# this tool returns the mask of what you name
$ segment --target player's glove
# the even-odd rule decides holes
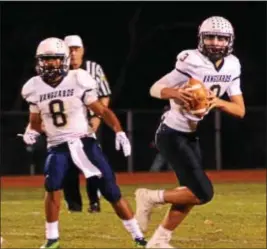
[[[129,156],[131,153],[131,146],[129,141],[125,133],[121,131],[116,133],[115,146],[116,150],[120,150],[121,147],[123,151],[125,157]]]
[[[41,134],[37,132],[38,131],[32,130],[27,128],[24,134],[23,135],[23,141],[28,145],[32,145],[36,143],[37,139],[37,137]]]

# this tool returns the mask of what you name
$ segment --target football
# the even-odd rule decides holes
[[[191,93],[193,94],[193,99],[190,103],[190,113],[200,118],[202,118],[205,114],[208,108],[208,94],[207,90],[202,82],[196,79],[192,78],[190,78],[188,82],[185,85],[185,89],[191,89]]]

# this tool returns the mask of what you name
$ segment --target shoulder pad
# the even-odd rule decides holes
[[[29,103],[37,103],[36,86],[35,82],[39,76],[35,76],[28,80],[23,86],[21,92],[22,97]]]
[[[201,59],[197,53],[197,51],[192,49],[193,50],[185,50],[179,53],[177,57],[176,65],[175,66],[178,71],[188,76],[188,77],[192,77],[194,76],[194,72],[197,67],[203,63]]]
[[[236,76],[239,76],[241,73],[241,65],[239,59],[235,56],[231,54],[232,55],[227,56],[225,59],[229,64],[231,69],[232,68],[235,72]]]
[[[96,82],[86,70],[80,69],[78,69],[74,72],[77,79],[77,85],[83,89],[95,89],[97,88],[97,84]]]

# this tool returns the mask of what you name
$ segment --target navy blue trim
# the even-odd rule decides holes
[[[240,75],[236,77],[231,81],[234,81],[238,79],[239,77],[240,79]]]
[[[85,94],[88,92],[92,91],[92,89],[88,89],[86,90],[85,90],[81,98],[84,103]]]
[[[191,78],[193,77],[189,74],[180,70],[181,69],[176,68],[177,71],[186,76],[190,78]]]
[[[28,102],[29,105],[32,105],[37,106],[37,104],[32,102]]]
[[[225,62],[224,58],[223,57],[222,61],[218,67],[217,67],[215,62],[212,62],[213,65],[216,71],[219,72],[222,68]]]
[[[111,97],[112,94],[106,94],[104,95],[98,95],[98,99],[100,99],[106,97]]]

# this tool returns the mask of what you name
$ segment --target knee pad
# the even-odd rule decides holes
[[[110,181],[112,180],[106,181],[103,179],[101,179],[102,184],[100,184],[100,189],[101,193],[104,197],[105,199],[111,203],[114,203],[120,200],[121,196],[121,192],[119,187],[118,186],[115,181]]]

